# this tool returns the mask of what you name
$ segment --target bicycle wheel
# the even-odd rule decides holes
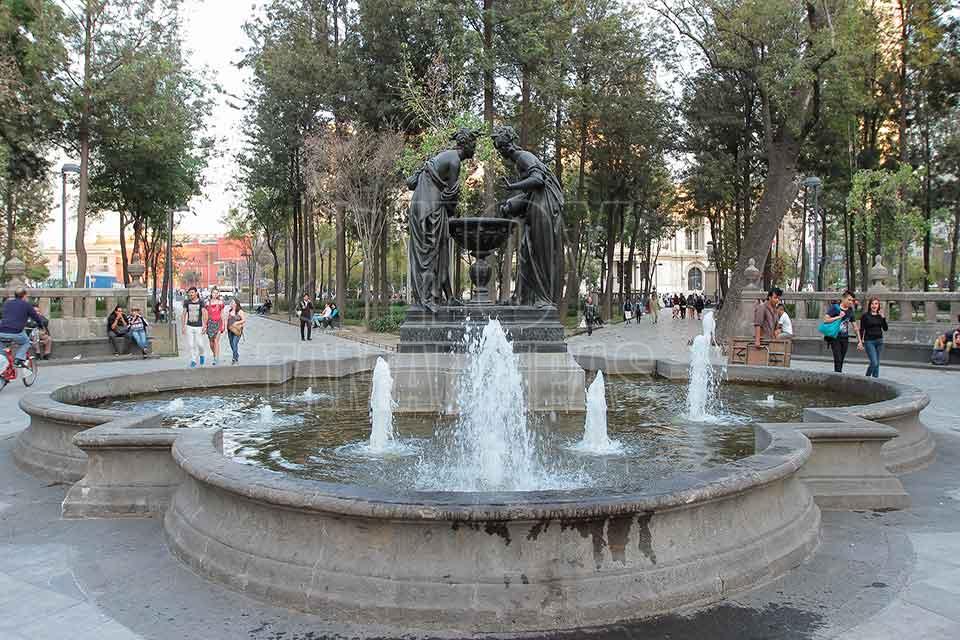
[[[32,357],[28,359],[29,368],[25,368],[21,370],[21,378],[25,386],[28,387],[32,386],[36,382],[39,373],[37,360]]]

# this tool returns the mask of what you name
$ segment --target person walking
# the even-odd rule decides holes
[[[594,304],[592,296],[587,296],[584,306],[584,314],[588,336],[592,336],[593,326],[597,319],[598,312],[595,304]]]
[[[679,312],[679,316],[681,320],[686,319],[687,313],[687,299],[683,294],[679,294],[678,299]]]
[[[849,344],[849,336],[850,326],[854,322],[855,296],[849,289],[842,293],[840,302],[832,304],[823,319],[827,324],[840,321],[840,329],[835,337],[825,336],[825,340],[830,346],[833,356],[835,372],[841,373]]]
[[[225,330],[225,326],[223,320],[223,311],[226,306],[217,287],[213,287],[210,292],[210,296],[206,303],[207,319],[206,332],[209,342],[212,358],[212,365],[217,365],[220,353],[220,336]]]
[[[231,365],[236,365],[239,361],[239,345],[243,332],[246,320],[246,315],[238,299],[235,296],[231,301],[226,320],[226,324],[229,343],[232,353]]]
[[[697,320],[702,320],[704,308],[705,308],[705,299],[701,294],[697,293],[694,297],[694,308]]]
[[[632,303],[625,296],[623,304],[624,324],[630,324],[633,317],[633,312]]]
[[[653,324],[657,324],[659,319],[659,313],[661,309],[660,302],[660,298],[655,288],[651,294],[650,301],[650,312],[652,316],[652,320]]]
[[[882,312],[879,298],[874,297],[869,300],[866,312],[861,316],[858,327],[858,349],[866,352],[869,362],[865,375],[869,377],[879,377],[880,356],[883,346],[883,335],[888,329],[887,321]]]
[[[308,340],[312,340],[313,311],[314,307],[313,303],[309,294],[304,293],[300,302],[297,308],[299,318],[301,341]]]
[[[109,315],[107,319],[107,335],[113,348],[115,357],[121,356],[120,350],[122,345],[128,352],[127,343],[128,334],[130,329],[128,320],[121,305],[116,305],[114,309]]]
[[[129,337],[137,345],[141,352],[143,358],[147,358],[148,355],[149,341],[147,333],[148,323],[138,307],[131,308],[131,314],[128,320],[129,324]]]
[[[182,316],[182,333],[187,337],[188,347],[190,354],[190,368],[194,368],[198,365],[203,366],[205,361],[204,350],[204,336],[208,319],[208,315],[205,304],[200,298],[196,287],[192,287],[188,290],[187,297],[183,303],[184,312]]]

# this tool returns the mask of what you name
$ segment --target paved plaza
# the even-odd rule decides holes
[[[930,395],[931,403],[921,416],[937,440],[937,459],[926,469],[901,477],[914,505],[899,512],[824,512],[822,542],[814,557],[781,579],[707,609],[628,625],[550,635],[565,638],[668,638],[675,640],[843,639],[847,640],[960,639],[960,391],[960,371],[901,368],[884,365],[880,375],[920,387]],[[160,521],[151,519],[62,521],[59,507],[68,486],[47,484],[15,468],[10,454],[16,434],[27,426],[27,418],[15,405],[25,391],[18,382],[0,393],[0,576],[0,640],[112,640],[201,638],[205,640],[318,640],[322,638],[393,637],[391,630],[370,623],[352,627],[333,626],[322,618],[264,605],[199,577],[178,562],[168,553]],[[659,324],[616,325],[570,339],[573,352],[612,352],[682,359],[699,322],[672,320],[666,312]],[[317,332],[310,343],[301,342],[297,328],[271,319],[253,318],[241,349],[242,362],[266,362],[320,355],[342,358],[378,349]],[[36,388],[44,390],[93,378],[117,375],[150,375],[151,371],[188,366],[186,357],[44,366]],[[822,371],[833,369],[828,363],[796,361],[793,366]],[[862,373],[858,364],[849,366],[850,372]]]

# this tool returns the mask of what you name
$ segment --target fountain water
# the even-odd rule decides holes
[[[378,357],[374,369],[372,381],[372,389],[369,404],[369,410],[371,422],[371,430],[368,447],[371,452],[380,453],[384,451],[394,438],[393,410],[395,405],[392,397],[392,393],[394,381],[388,364],[382,357]]]
[[[269,404],[265,404],[260,406],[258,410],[259,416],[259,420],[261,424],[266,424],[272,422],[274,419],[274,410]]]
[[[604,376],[602,371],[598,371],[595,379],[588,388],[586,396],[586,415],[583,439],[573,448],[579,452],[600,455],[606,455],[618,453],[622,450],[622,446],[619,442],[609,439],[607,425],[607,407]]]
[[[701,335],[695,337],[690,351],[689,378],[687,396],[687,418],[692,421],[703,422],[715,420],[714,412],[718,409],[717,388],[719,381],[715,373],[711,360],[711,354],[715,324],[712,311],[706,311],[703,316],[702,325],[703,331]]]
[[[562,483],[563,479],[551,473],[541,459],[536,434],[529,428],[523,381],[516,356],[499,320],[491,319],[483,329],[466,336],[466,362],[458,384],[457,401],[458,419],[447,437],[449,455],[440,461],[420,460],[421,484],[426,487],[451,491],[483,491],[496,490],[519,491],[544,489]]]
[[[171,414],[176,413],[181,411],[185,408],[185,404],[182,398],[175,398],[165,405],[162,410],[165,413]]]

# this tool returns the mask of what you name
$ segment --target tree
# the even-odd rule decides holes
[[[176,39],[177,17],[180,0],[62,0],[61,4],[71,22],[68,41],[72,62],[64,67],[66,101],[69,106],[67,125],[70,142],[67,149],[80,157],[79,196],[75,250],[77,255],[77,287],[84,286],[86,271],[85,233],[89,200],[89,182],[91,153],[98,130],[103,120],[116,105],[105,99],[107,95],[123,99],[136,97],[116,90],[115,83],[122,74],[122,70],[136,61],[145,53]]]
[[[398,166],[404,143],[402,134],[394,132],[374,132],[358,127],[352,134],[339,135],[333,132],[307,140],[307,164],[310,189],[320,197],[325,194],[344,209],[358,236],[364,263],[364,322],[370,322],[370,300],[369,279],[375,264],[375,257],[401,182]]]
[[[742,243],[742,249],[720,317],[719,334],[728,337],[738,317],[741,291],[746,282],[744,272],[750,259],[764,266],[777,230],[797,194],[796,176],[802,146],[819,125],[824,92],[830,88],[823,79],[843,70],[843,58],[849,44],[841,27],[850,19],[856,8],[843,0],[821,3],[798,0],[656,0],[651,6],[698,49],[715,72],[727,72],[757,92],[760,106],[766,173],[762,195],[755,215]]]

